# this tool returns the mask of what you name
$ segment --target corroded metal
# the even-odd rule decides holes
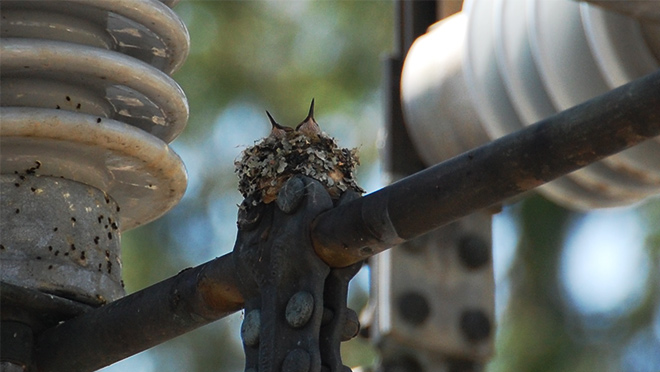
[[[339,351],[340,343],[355,336],[358,327],[346,306],[348,283],[359,269],[359,264],[345,269],[332,270],[315,254],[309,234],[309,225],[317,214],[333,206],[332,198],[321,183],[313,179],[294,176],[284,184],[277,197],[277,203],[262,204],[252,207],[259,211],[259,223],[249,225],[241,224],[233,254],[239,279],[239,287],[245,299],[245,317],[241,330],[246,358],[246,370],[254,369],[263,372],[288,371],[318,372],[324,368],[329,372],[340,372],[344,370]],[[296,211],[288,206],[300,204]]]
[[[2,321],[15,321],[30,325],[34,332],[37,333],[54,326],[62,321],[70,319],[80,315],[94,308],[93,306],[50,294],[44,293],[40,291],[4,282],[0,282],[0,312]]]
[[[199,266],[185,270],[173,277],[58,325],[40,334],[36,343],[36,354],[35,359],[39,372],[73,371],[93,371],[233,313],[243,308],[243,299],[238,291],[236,282],[237,276],[231,255],[226,255]]]

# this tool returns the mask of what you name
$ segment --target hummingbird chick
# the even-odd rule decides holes
[[[272,127],[271,132],[269,136],[271,136],[278,139],[282,139],[286,137],[287,132],[292,132],[293,130],[292,128],[283,126],[277,123],[268,111],[266,111],[266,113],[268,117]]]
[[[322,133],[320,127],[314,118],[314,99],[312,99],[308,115],[301,123],[296,126],[295,130],[300,132],[307,136],[308,138],[312,139],[316,139]]]
[[[281,125],[275,121],[270,113],[266,111],[271,127],[271,133],[265,138],[244,150],[239,160],[235,161],[236,172],[239,178],[239,190],[245,198],[240,209],[246,209],[261,203],[267,204],[275,200],[280,189],[288,179],[297,174],[304,175],[315,179],[322,183],[332,198],[337,199],[348,189],[364,192],[357,184],[354,173],[359,161],[356,149],[339,148],[335,139],[322,132],[319,125],[314,118],[314,100],[312,100],[308,115],[295,129]]]

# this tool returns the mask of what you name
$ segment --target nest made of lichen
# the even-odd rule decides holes
[[[322,183],[333,199],[337,199],[344,191],[351,189],[361,193],[365,191],[357,185],[354,175],[356,167],[359,163],[357,149],[340,148],[334,139],[321,132],[311,137],[294,129],[278,136],[272,134],[244,150],[239,160],[235,161],[236,172],[239,178],[239,190],[245,199],[241,207],[244,208],[257,205],[262,202],[267,204],[275,200],[280,189],[288,179],[295,175],[305,175]]]

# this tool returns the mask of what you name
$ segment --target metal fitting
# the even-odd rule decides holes
[[[241,326],[241,336],[245,345],[253,347],[257,346],[259,342],[261,323],[261,318],[259,310],[252,310],[245,315],[245,318]]]
[[[288,302],[285,311],[285,316],[288,323],[291,327],[298,328],[305,326],[308,322],[314,310],[314,299],[311,293],[304,291],[300,291],[293,295]]]
[[[298,177],[294,177],[289,179],[280,190],[277,197],[276,202],[279,208],[284,212],[288,214],[293,213],[299,206],[304,196],[305,186],[302,180]]]
[[[302,349],[293,349],[285,358],[282,367],[282,372],[309,372],[311,365],[311,359],[310,354],[306,351]]]

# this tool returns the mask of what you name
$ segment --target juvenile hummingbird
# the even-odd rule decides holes
[[[270,113],[266,111],[268,117],[272,127],[271,132],[269,136],[278,139],[286,138],[287,134],[294,132],[294,131],[303,134],[312,140],[317,140],[320,134],[322,133],[319,125],[314,118],[314,99],[312,99],[308,115],[301,123],[297,125],[295,129],[281,125],[282,124],[277,123]]]
[[[282,139],[286,137],[287,132],[292,132],[293,130],[292,128],[283,126],[277,123],[275,120],[267,110],[266,113],[272,126],[271,132],[269,136],[273,137],[277,139]]]
[[[296,126],[295,130],[300,132],[304,134],[311,139],[317,138],[321,133],[320,127],[314,118],[314,99],[312,99],[308,115],[301,123]]]

